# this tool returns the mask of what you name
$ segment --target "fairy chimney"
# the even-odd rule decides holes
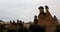
[[[49,11],[49,7],[47,6],[45,6],[46,13],[45,14],[44,9],[41,5],[39,8],[39,10],[40,12],[38,16],[38,25],[42,26],[46,26],[46,31],[44,32],[55,32],[56,26],[58,22],[57,18],[56,17],[55,15],[53,18]]]
[[[44,18],[44,13],[45,15],[43,6],[41,6],[38,8],[40,12],[39,11],[38,20],[38,25],[44,26],[45,25],[44,21],[45,23]]]

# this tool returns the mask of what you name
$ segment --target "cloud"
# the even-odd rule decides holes
[[[0,19],[5,20],[3,19],[7,20],[11,20],[22,19],[24,21],[26,21],[33,20],[34,16],[34,15],[38,15],[39,14],[38,7],[42,5],[43,6],[48,5],[50,9],[49,9],[52,15],[55,15],[53,14],[57,15],[58,19],[60,15],[57,14],[60,14],[59,11],[60,6],[59,8],[60,4],[58,4],[60,1],[60,0],[56,1],[58,0],[0,0]]]

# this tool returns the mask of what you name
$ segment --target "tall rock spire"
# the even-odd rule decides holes
[[[40,12],[39,14],[43,14],[44,13],[44,9],[43,6],[41,6],[38,8]]]
[[[45,4],[46,16],[48,19],[52,19],[53,18],[49,11],[49,7],[46,5]]]
[[[44,8],[45,7],[41,6],[38,8],[40,12],[38,16],[38,21],[39,23],[38,24],[42,26],[43,26],[45,22],[44,21]]]
[[[49,8],[46,4],[45,6],[46,12],[49,12]]]
[[[37,25],[38,21],[36,14],[34,17],[34,24]]]

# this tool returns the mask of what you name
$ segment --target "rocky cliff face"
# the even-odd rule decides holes
[[[41,5],[39,8],[39,10],[40,12],[38,16],[38,24],[41,26],[46,26],[46,32],[54,32],[56,28],[57,23],[58,25],[58,21],[56,17],[57,16],[52,17],[49,11],[49,10],[48,6],[45,6],[46,13],[45,14],[44,9]]]

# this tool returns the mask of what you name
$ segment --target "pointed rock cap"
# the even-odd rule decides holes
[[[37,18],[36,14],[34,17],[35,18]]]
[[[45,4],[45,8],[49,9],[50,8],[46,5]]]
[[[20,23],[22,23],[22,20],[20,20]]]
[[[44,9],[43,6],[41,6],[37,9]]]

